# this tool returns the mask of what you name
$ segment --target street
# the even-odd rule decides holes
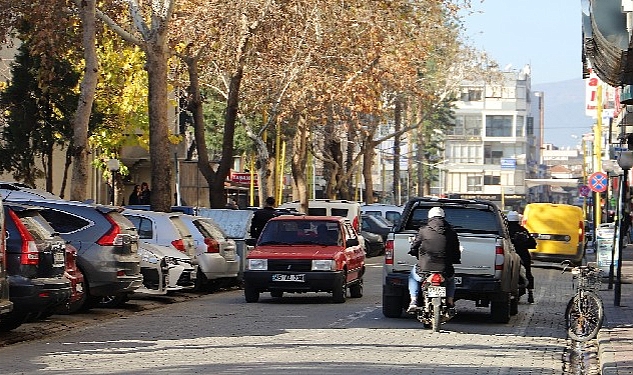
[[[52,316],[45,322],[28,323],[13,332],[0,337],[0,368],[3,374],[130,374],[153,373],[188,374],[456,374],[564,374],[564,357],[569,356],[569,343],[564,330],[564,308],[572,292],[570,273],[562,274],[558,268],[534,268],[536,280],[535,304],[520,303],[519,312],[508,324],[490,324],[488,309],[475,307],[471,301],[457,301],[458,316],[443,326],[440,333],[433,333],[412,317],[390,319],[383,317],[381,310],[382,257],[368,259],[368,269],[365,279],[365,295],[359,299],[348,298],[345,304],[332,304],[328,294],[304,294],[275,299],[264,293],[259,303],[246,304],[241,290],[222,291],[214,294],[177,297],[178,303],[163,303],[158,300],[132,299],[124,309],[100,309],[76,316]],[[15,343],[16,336],[32,338],[22,343]]]

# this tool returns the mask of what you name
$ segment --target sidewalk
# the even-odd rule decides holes
[[[633,245],[629,245],[623,250],[622,277],[620,300],[620,306],[614,306],[615,289],[609,289],[606,279],[601,288],[601,296],[604,302],[605,314],[605,320],[597,338],[600,364],[602,375],[616,375],[633,374]],[[587,254],[588,261],[594,261],[595,254]]]

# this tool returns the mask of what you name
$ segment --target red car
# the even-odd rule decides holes
[[[254,248],[248,255],[244,275],[244,294],[247,302],[257,302],[261,292],[270,292],[272,297],[281,297],[283,293],[326,292],[332,293],[333,301],[337,303],[345,302],[348,289],[351,298],[363,297],[363,277],[365,270],[365,253],[360,243],[359,236],[349,221],[340,216],[299,216],[283,215],[271,219],[264,228]]]
[[[63,314],[75,313],[81,309],[88,295],[85,293],[84,276],[83,274],[76,264],[77,252],[76,248],[70,244],[66,244],[66,251],[64,276],[70,281],[72,294],[67,304],[58,308],[56,312]]]

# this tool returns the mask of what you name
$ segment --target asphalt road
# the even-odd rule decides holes
[[[157,373],[180,374],[514,374],[567,374],[565,361],[570,355],[570,343],[564,332],[564,308],[572,292],[570,275],[553,268],[536,268],[536,304],[521,302],[518,314],[507,324],[490,323],[488,308],[475,308],[471,301],[457,301],[458,316],[443,326],[440,333],[433,333],[411,316],[391,320],[382,316],[381,308],[382,258],[369,258],[365,285],[365,295],[359,299],[348,298],[345,304],[333,304],[328,294],[306,294],[274,299],[264,293],[257,304],[246,303],[241,290],[231,290],[207,295],[185,294],[170,298],[133,299],[122,309],[96,309],[86,314],[51,317],[45,321],[25,324],[14,332],[0,336],[0,368],[3,374],[136,374]]]

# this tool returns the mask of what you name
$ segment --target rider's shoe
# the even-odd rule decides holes
[[[533,293],[530,289],[528,292],[528,303],[534,303],[534,298]]]
[[[410,314],[415,312],[417,308],[417,304],[413,303],[411,303],[408,307],[406,311],[407,313],[411,313]]]
[[[449,307],[448,309],[447,307],[447,312],[449,317],[451,318],[455,316],[456,315],[456,311],[455,307]]]

